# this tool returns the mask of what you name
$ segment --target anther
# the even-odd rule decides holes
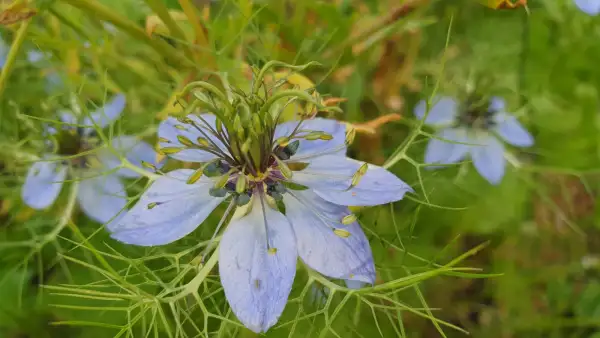
[[[296,141],[291,142],[284,146],[282,146],[278,145],[274,150],[274,155],[278,158],[282,160],[287,160],[296,153],[299,147],[299,140],[294,140]]]

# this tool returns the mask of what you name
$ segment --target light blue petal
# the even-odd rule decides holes
[[[104,223],[111,221],[126,207],[127,199],[125,188],[119,177],[113,174],[98,176],[90,178],[82,178],[80,182],[77,198],[83,212],[89,217],[97,222]],[[94,172],[93,175],[100,175]],[[92,175],[91,171],[89,174]]]
[[[30,63],[36,63],[46,58],[47,57],[46,54],[37,50],[31,50],[27,52],[27,58]]]
[[[488,136],[482,137],[476,142],[482,146],[472,146],[471,151],[472,160],[478,172],[488,181],[493,184],[498,184],[504,175],[505,169],[504,146],[498,139],[492,136]]]
[[[65,110],[61,110],[58,114],[61,121],[61,122],[66,123],[62,125],[67,128],[72,127],[70,128],[75,128],[75,126],[70,126],[69,124],[75,125],[79,123],[78,122],[77,118],[71,111]]]
[[[284,203],[286,207],[286,215],[292,226],[296,239],[298,254],[308,266],[326,276],[334,278],[350,278],[368,283],[374,283],[375,277],[375,269],[371,250],[368,240],[357,222],[346,225],[340,223],[344,217],[351,214],[347,207],[334,204],[323,199],[310,190],[303,190],[290,193],[284,195]],[[337,235],[334,230],[346,231],[347,237]]]
[[[2,69],[6,62],[6,59],[9,52],[10,48],[0,36],[0,69]]]
[[[131,163],[137,166],[141,169],[148,170],[148,169],[142,166],[142,161],[155,165],[156,165],[156,157],[157,155],[152,146],[134,136],[120,136],[113,139],[111,143],[115,151],[125,157]],[[108,149],[101,149],[98,155],[100,160],[107,169],[113,169],[121,166],[121,159]],[[139,173],[127,168],[121,168],[116,172],[120,177],[135,178],[142,176]]]
[[[425,123],[434,126],[438,126],[451,125],[454,121],[457,115],[458,109],[458,104],[454,98],[443,96],[434,99]],[[417,118],[421,120],[424,118],[426,111],[426,100],[422,100],[414,107],[414,112]]]
[[[51,205],[56,199],[62,187],[67,171],[67,167],[58,162],[39,161],[33,164],[28,171],[22,190],[22,198],[27,205],[35,209],[43,209]]]
[[[437,163],[442,164],[450,164],[458,162],[462,160],[468,152],[470,146],[463,143],[471,143],[466,130],[458,128],[448,128],[439,131],[436,135],[437,138],[432,138],[428,144],[425,153],[425,163],[429,164],[433,164]],[[436,167],[429,166],[428,170]],[[453,143],[451,142],[461,142],[459,143]]]
[[[54,71],[49,72],[51,73],[46,74],[46,79],[45,88],[47,92],[52,92],[56,90],[64,88],[64,83],[58,72]]]
[[[124,109],[126,105],[126,99],[125,95],[121,94],[117,94],[102,107],[97,110],[97,111],[90,113],[90,116],[84,119],[83,125],[92,127],[95,126],[102,128],[106,127],[114,121],[119,118]]]
[[[327,155],[312,159],[304,170],[294,172],[291,180],[313,189],[318,195],[328,201],[339,205],[354,206],[370,206],[383,204],[401,200],[406,192],[413,192],[412,188],[389,171],[376,165],[368,164],[368,168],[365,174],[360,180],[357,186],[350,189],[353,177],[357,171],[364,163],[349,158],[332,155]]]
[[[581,10],[586,13],[590,15],[598,15],[600,12],[600,0],[574,0],[576,6]]]
[[[198,138],[208,139],[215,143],[225,154],[229,153],[223,143],[211,132],[210,128],[216,131],[216,117],[211,114],[202,114],[199,116],[207,122],[205,124],[196,114],[191,114],[186,117],[194,121],[195,125],[185,124],[180,122],[175,118],[169,117],[159,125],[158,132],[158,137],[169,141],[167,142],[161,142],[159,147],[185,147],[178,139],[178,136],[183,136],[196,143]],[[168,156],[181,161],[192,162],[206,162],[215,159],[217,156],[211,153],[197,149],[185,149],[175,154],[169,154]]]
[[[317,118],[312,119],[292,121],[280,124],[276,128],[274,136],[274,140],[283,137],[290,136],[293,131],[298,127],[298,131],[305,131],[296,135],[305,135],[310,131],[321,131],[330,135],[334,138],[330,140],[311,140],[299,139],[299,147],[295,154],[291,159],[294,160],[301,158],[305,158],[324,153],[331,154],[336,154],[345,156],[347,148],[346,141],[346,125],[342,122],[331,119]]]
[[[348,289],[359,289],[364,287],[364,286],[368,284],[362,281],[358,280],[347,279],[346,281],[345,279],[345,283]]]
[[[136,204],[118,221],[107,226],[113,238],[125,243],[143,246],[151,246],[168,244],[182,238],[190,233],[199,226],[218,205],[222,202],[223,198],[216,198],[209,195],[209,188],[213,186],[214,182],[208,178],[204,177],[194,184],[185,183],[194,170],[188,169],[179,169],[171,172],[157,179],[144,193]]]
[[[76,126],[78,122],[76,117],[74,116],[72,112],[65,110],[60,110],[57,114],[60,120],[61,124],[57,123],[53,125],[48,124],[44,125],[43,136],[54,135],[57,133],[59,128],[63,130],[72,130],[77,128]]]
[[[513,116],[503,112],[502,112],[495,115],[494,117],[496,125],[495,126],[495,131],[507,142],[515,146],[522,147],[528,147],[534,145],[534,140],[530,133],[525,129],[517,119]]]
[[[276,323],[286,304],[293,282],[296,270],[297,255],[294,234],[285,216],[277,211],[272,209],[264,202],[264,213],[262,203],[255,197],[250,213],[244,216],[236,218],[230,223],[223,236],[219,249],[219,272],[226,297],[234,313],[245,326],[256,333],[265,332]]]
[[[489,110],[493,112],[502,112],[506,111],[506,103],[504,99],[500,97],[492,97],[490,100],[489,106]]]

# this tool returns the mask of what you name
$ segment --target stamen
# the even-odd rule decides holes
[[[202,168],[197,169],[188,179],[186,183],[189,184],[193,184],[197,182],[202,176],[203,174],[204,168],[200,167]]]
[[[347,238],[350,237],[351,233],[346,230],[342,229],[334,229],[333,232],[338,236],[343,238]]]
[[[152,202],[147,204],[147,209],[151,210],[152,209],[157,206],[161,204],[160,202]]]
[[[344,216],[341,221],[342,224],[347,225],[354,223],[357,219],[357,216],[354,214],[350,214],[345,216]]]
[[[176,147],[163,147],[165,148],[161,148],[158,150],[164,154],[175,154],[180,152],[186,148]]]
[[[349,188],[345,191],[347,191],[357,186],[366,173],[368,169],[368,165],[367,163],[363,163],[359,169],[353,174]]]
[[[192,147],[196,146],[191,140],[183,135],[178,135],[177,138],[180,143],[188,147]]]
[[[320,131],[312,131],[307,134],[301,137],[303,138],[310,141],[319,140],[332,140],[333,136],[324,132]]]
[[[291,158],[297,151],[300,143],[298,139],[294,141],[283,146],[279,145],[273,150],[274,155],[278,158],[282,160],[287,160]]]

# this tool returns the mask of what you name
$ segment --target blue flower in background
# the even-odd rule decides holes
[[[574,0],[575,3],[578,8],[584,12],[590,15],[595,15],[593,16],[600,14],[600,0]]]
[[[101,144],[96,136],[94,126],[101,128],[106,126],[119,117],[126,104],[124,95],[118,95],[97,111],[92,113],[80,122],[71,112],[62,112],[60,118],[63,123],[62,128],[46,127],[45,136],[57,138],[57,154],[50,151],[42,156],[42,160],[34,163],[28,171],[22,191],[22,197],[25,203],[35,209],[43,209],[53,204],[59,193],[65,180],[70,179],[80,180],[77,196],[80,207],[90,218],[102,223],[110,222],[126,205],[126,193],[121,178],[136,178],[140,175],[130,169],[120,168],[121,160]],[[112,139],[112,147],[127,158],[132,163],[140,165],[142,160],[153,163],[156,155],[151,146],[131,136],[122,136]],[[55,144],[48,139],[47,145],[51,148]],[[91,151],[98,148],[96,152]]]
[[[0,35],[0,69],[2,69],[4,67],[10,48],[5,42]]]
[[[201,114],[178,119],[170,118],[160,125],[158,132],[163,152],[178,160],[205,163],[199,170],[184,169],[176,170],[158,178],[142,196],[137,204],[120,220],[107,226],[113,238],[126,243],[145,246],[168,244],[186,236],[199,226],[219,204],[230,198],[229,207],[223,219],[238,206],[222,238],[219,248],[219,270],[226,297],[233,311],[244,325],[255,332],[264,332],[276,323],[286,304],[295,275],[298,256],[311,268],[328,277],[373,284],[375,279],[375,269],[369,242],[348,206],[372,206],[400,200],[412,188],[385,169],[346,157],[346,125],[337,121],[321,118],[283,123],[277,126],[262,124],[262,133],[256,135],[261,143],[252,143],[251,149],[243,156],[244,143],[238,128],[236,134],[217,125],[215,115]],[[276,206],[276,202],[285,204],[285,215]],[[259,128],[245,129],[257,132]]]
[[[472,160],[477,171],[492,184],[498,184],[504,175],[505,167],[504,146],[501,139],[514,146],[521,147],[528,147],[533,145],[534,141],[530,134],[515,117],[505,112],[505,102],[500,98],[493,98],[481,107],[470,105],[465,108],[460,107],[455,99],[448,97],[440,97],[433,105],[430,110],[425,123],[439,129],[435,139],[431,139],[428,144],[425,155],[425,163],[430,164],[450,164],[459,162],[469,155]],[[426,110],[426,101],[421,101],[415,108],[415,115],[420,119],[424,118]]]
[[[32,65],[42,68],[49,68],[50,66],[49,60],[50,56],[49,54],[41,52],[37,50],[31,50],[26,52],[27,61]],[[47,92],[51,92],[56,89],[60,89],[63,85],[63,81],[56,71],[51,70],[44,75],[46,81],[46,85],[45,87]],[[0,70],[3,68],[6,62],[8,54],[10,50],[10,45],[9,47],[0,36]]]

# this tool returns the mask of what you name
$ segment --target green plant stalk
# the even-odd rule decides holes
[[[212,269],[217,265],[218,259],[219,248],[217,247],[209,259],[206,263],[198,273],[185,287],[181,292],[171,297],[166,298],[161,301],[166,302],[174,302],[183,298],[190,294],[196,292],[202,283],[206,278]]]
[[[48,11],[60,21],[64,24],[72,29],[86,39],[86,40],[90,40],[90,38],[88,34],[81,28],[79,24],[75,22],[70,18],[54,8],[54,6],[53,6],[48,9]]]
[[[26,34],[31,22],[31,19],[27,19],[22,23],[17,32],[14,40],[10,48],[7,58],[6,62],[0,74],[0,99],[1,99],[6,86],[7,81],[13,69],[17,56],[22,45],[25,39]]]
[[[102,4],[94,0],[63,0],[64,2],[85,12],[101,20],[108,21],[126,32],[135,38],[147,44],[163,56],[176,62],[180,62],[193,67],[193,62],[183,57],[172,47],[163,41],[153,39],[146,35],[145,31],[126,18],[116,13]]]
[[[167,8],[162,0],[145,0],[146,3],[152,10],[159,17],[169,30],[172,35],[178,40],[187,42],[191,44],[191,42],[188,42],[184,33],[171,16]],[[188,44],[182,43],[186,57],[191,60],[195,59],[194,58],[192,52]]]

